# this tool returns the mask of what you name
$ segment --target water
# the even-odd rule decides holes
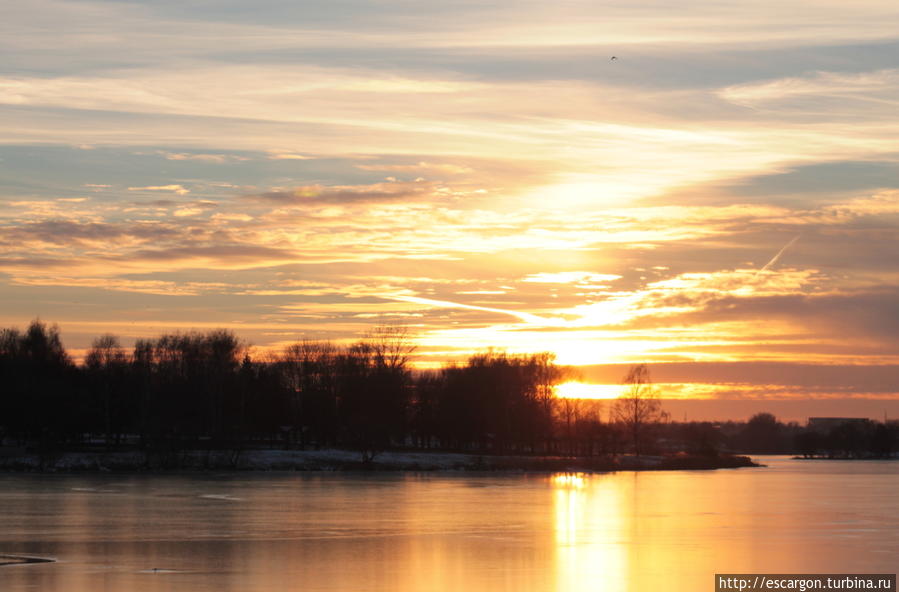
[[[275,474],[267,473],[124,475],[0,475],[0,553],[57,557],[58,563],[0,566],[0,590],[54,592],[353,591],[600,591],[604,590],[679,591],[713,590],[713,573],[759,572],[786,573],[895,573],[899,562],[899,462],[805,461],[771,457],[769,468],[691,472],[685,471],[574,475],[463,474]]]

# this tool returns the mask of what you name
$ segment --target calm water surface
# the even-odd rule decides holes
[[[670,591],[712,590],[714,572],[840,573],[897,572],[899,556],[899,462],[799,461],[770,457],[768,468],[697,472],[679,471],[585,475],[431,474],[270,474],[262,473],[163,475],[0,475],[0,554],[27,554],[54,557],[57,563],[0,567],[0,590],[55,592],[355,591],[598,591],[605,590]]]

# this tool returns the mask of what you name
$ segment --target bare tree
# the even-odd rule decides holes
[[[575,449],[576,431],[585,407],[585,400],[576,398],[563,397],[555,399],[557,422],[562,429],[567,454],[571,455],[575,455]]]
[[[342,415],[351,436],[361,450],[363,462],[370,462],[377,453],[395,442],[402,443],[406,434],[412,382],[408,362],[416,347],[410,336],[407,328],[399,326],[381,326],[368,333],[365,339],[349,347],[342,356],[341,381],[343,385],[340,399]]]
[[[385,325],[377,327],[366,335],[365,343],[371,348],[374,363],[378,367],[394,370],[404,370],[411,356],[417,348],[406,326]]]
[[[614,403],[612,409],[612,418],[623,427],[632,443],[635,454],[640,455],[644,450],[648,433],[651,428],[665,419],[668,415],[662,410],[658,392],[652,383],[648,366],[644,364],[632,366],[622,382],[628,386],[626,390]]]
[[[124,383],[123,378],[127,371],[127,366],[130,361],[124,349],[115,335],[105,334],[95,339],[85,358],[85,365],[99,392],[102,400],[103,423],[106,447],[110,446],[113,431],[114,418],[122,405],[117,399],[123,395],[122,390]],[[117,429],[123,427],[116,422]]]
[[[318,433],[314,434],[319,443],[325,438],[330,427],[336,395],[335,391],[335,361],[338,356],[338,349],[329,342],[304,340],[286,347],[279,359],[282,376],[291,395],[290,405],[293,427],[300,446],[306,446],[307,429],[317,425]]]

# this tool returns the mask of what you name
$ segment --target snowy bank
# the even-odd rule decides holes
[[[139,451],[117,452],[66,452],[53,455],[23,454],[0,456],[0,470],[25,471],[130,471],[153,470],[278,470],[301,471],[378,470],[424,471],[445,470],[504,470],[557,472],[574,471],[708,469],[758,466],[745,456],[704,457],[683,455],[667,456],[640,456],[626,455],[576,458],[543,456],[481,455],[445,452],[387,451],[379,454],[371,461],[363,463],[360,451],[337,449],[318,450],[194,450],[162,455]]]

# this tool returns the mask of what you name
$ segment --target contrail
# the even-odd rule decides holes
[[[550,326],[559,325],[559,320],[549,319],[528,313],[511,310],[477,306],[453,302],[413,296],[403,295],[384,295],[382,298],[413,303],[422,304],[438,307],[464,309],[482,311],[509,315],[515,317],[524,322],[533,325]]]
[[[757,274],[767,270],[776,263],[785,252],[789,248],[795,243],[796,243],[801,236],[801,234],[795,237],[784,246],[770,261],[759,270],[758,269]]]

